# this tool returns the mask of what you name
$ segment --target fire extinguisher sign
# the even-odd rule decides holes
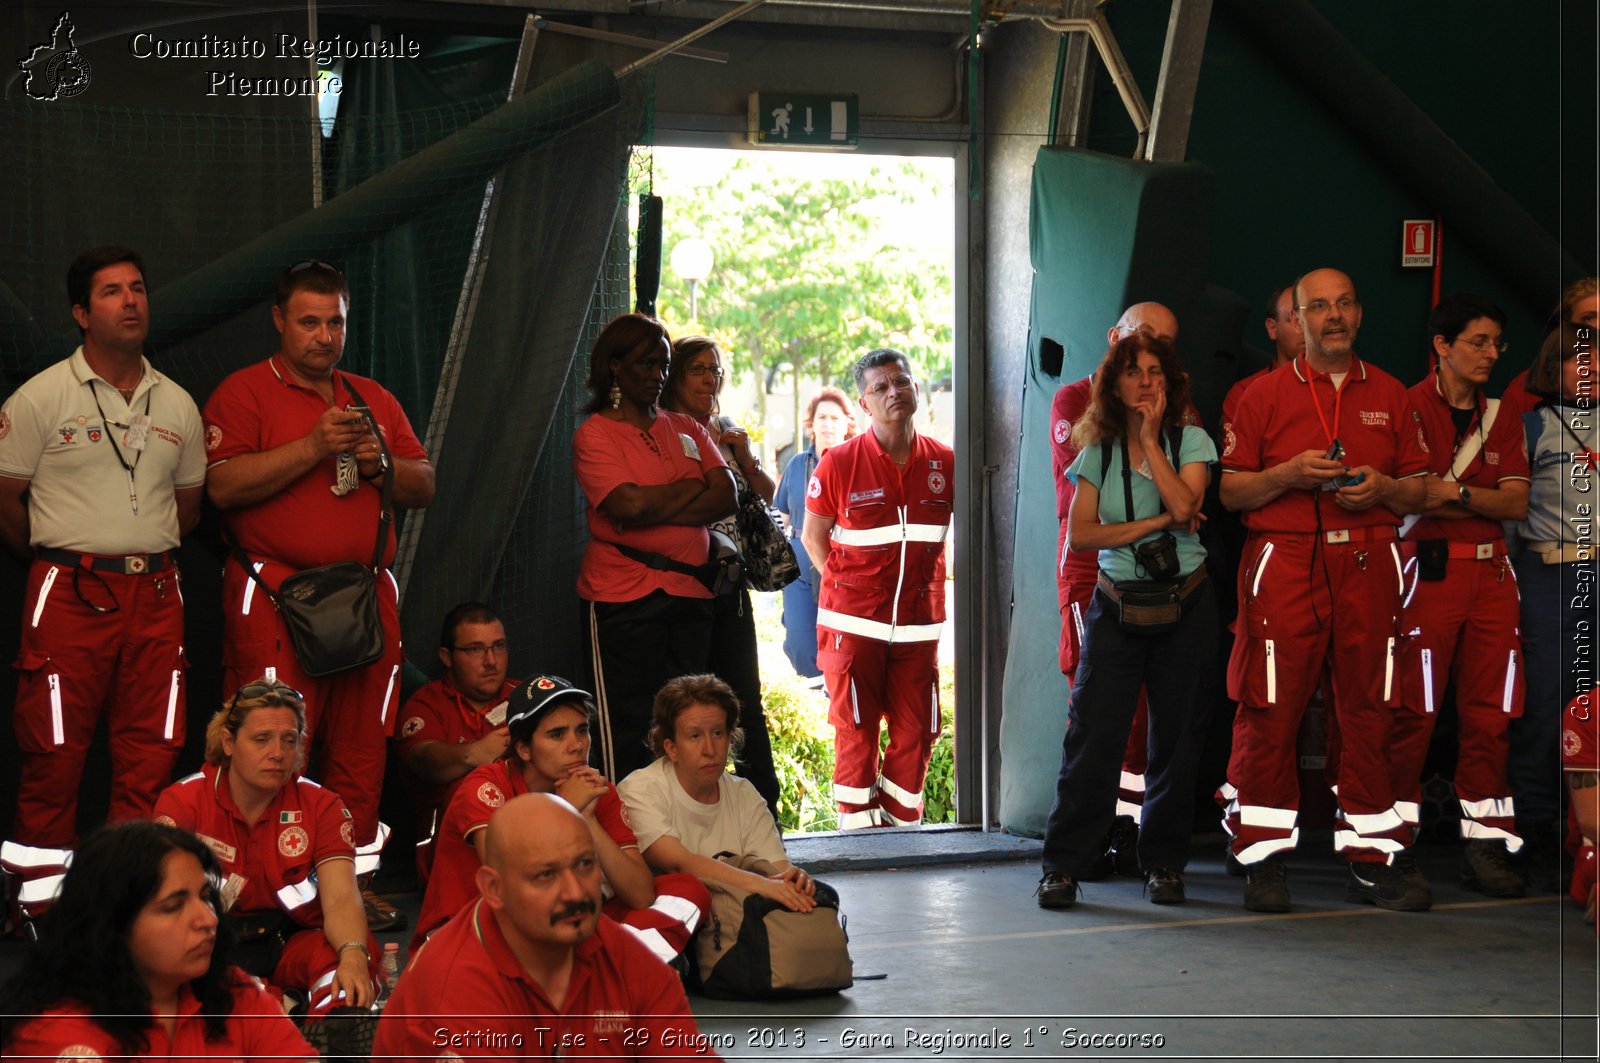
[[[1435,222],[1431,220],[1404,220],[1401,265],[1405,267],[1433,267],[1435,260],[1436,242],[1436,231]]]

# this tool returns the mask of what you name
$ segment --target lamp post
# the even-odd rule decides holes
[[[690,237],[679,241],[674,247],[670,259],[672,268],[677,275],[689,284],[690,319],[698,322],[697,301],[697,285],[709,275],[713,265],[713,253],[709,243],[697,237]]]

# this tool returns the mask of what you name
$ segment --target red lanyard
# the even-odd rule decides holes
[[[1353,359],[1351,368],[1347,373],[1344,380],[1335,387],[1335,398],[1333,424],[1331,428],[1322,410],[1314,388],[1313,373],[1307,360],[1305,364],[1304,378],[1310,391],[1313,408],[1323,429],[1330,448],[1336,439],[1340,416],[1343,388],[1350,380],[1349,373],[1354,372],[1357,362]]]

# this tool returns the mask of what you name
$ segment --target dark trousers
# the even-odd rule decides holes
[[[1083,648],[1072,690],[1055,800],[1045,828],[1043,866],[1046,871],[1080,878],[1101,851],[1115,813],[1120,770],[1141,684],[1146,688],[1148,709],[1148,768],[1138,847],[1141,868],[1182,870],[1188,861],[1193,823],[1194,785],[1208,713],[1197,701],[1203,674],[1215,657],[1216,604],[1209,581],[1199,589],[1178,627],[1162,635],[1140,635],[1121,630],[1113,603],[1096,590],[1086,618]]]
[[[622,603],[592,602],[584,610],[598,715],[594,729],[596,747],[593,756],[600,771],[616,783],[655,759],[647,741],[655,694],[666,681],[677,676],[707,672],[713,621],[713,600],[679,597],[658,591],[643,598]]]
[[[1547,565],[1531,550],[1524,550],[1515,562],[1521,599],[1521,632],[1525,648],[1524,674],[1526,686],[1523,715],[1510,721],[1510,752],[1507,770],[1517,820],[1525,835],[1561,815],[1561,721],[1568,702],[1594,686],[1595,621],[1594,595],[1584,592],[1593,587],[1594,562],[1571,562]]]
[[[735,593],[717,597],[713,609],[714,615],[708,662],[709,670],[728,683],[741,703],[740,725],[744,734],[742,750],[735,759],[736,772],[754,785],[776,817],[779,797],[779,784],[774,765],[770,738],[762,704],[757,637],[749,592],[742,588]]]

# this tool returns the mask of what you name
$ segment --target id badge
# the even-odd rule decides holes
[[[484,713],[484,718],[495,727],[499,727],[505,724],[508,707],[508,701],[503,701]]]
[[[141,413],[131,415],[129,424],[122,437],[124,445],[135,451],[141,451],[145,448],[147,438],[151,424],[151,420],[148,414]]]
[[[679,438],[685,455],[693,460],[697,462],[701,460],[701,457],[696,440],[690,435],[686,433],[679,433]]]
[[[220,897],[224,913],[230,911],[238,899],[248,881],[247,877],[231,872],[224,881],[220,890]]]

